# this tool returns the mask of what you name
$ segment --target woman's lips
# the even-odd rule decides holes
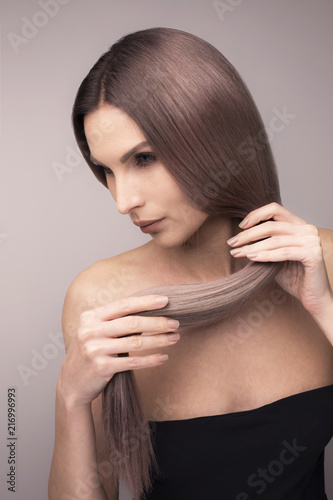
[[[141,221],[135,222],[133,223],[138,226],[139,226],[142,232],[145,233],[151,233],[155,231],[160,225],[164,218],[156,220]]]

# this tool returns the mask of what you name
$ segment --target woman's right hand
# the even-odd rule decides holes
[[[179,322],[163,316],[154,317],[144,316],[134,316],[138,312],[161,308],[167,306],[168,298],[156,295],[124,298],[82,313],[79,322],[78,327],[69,347],[61,369],[57,390],[66,401],[72,406],[80,406],[89,404],[98,396],[115,373],[129,370],[133,370],[160,365],[169,358],[164,354],[156,354],[118,357],[118,354],[150,349],[163,348],[176,343],[180,339],[171,337],[179,326]]]

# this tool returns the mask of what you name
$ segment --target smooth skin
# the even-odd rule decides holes
[[[247,257],[250,261],[267,262],[288,261],[276,279],[277,283],[286,291],[297,298],[303,306],[322,327],[329,312],[332,312],[333,296],[325,263],[319,230],[314,226],[307,223],[276,203],[272,203],[250,213],[242,223],[243,232],[227,242],[234,248],[230,253],[235,257]],[[333,345],[333,328],[328,326],[324,330]],[[275,222],[266,222],[257,226],[258,223],[272,218]],[[264,240],[254,244],[255,240]]]
[[[70,286],[66,296],[63,313],[63,330],[67,353],[62,366],[57,386],[55,444],[49,483],[49,500],[58,500],[65,494],[89,500],[114,500],[118,498],[118,485],[112,474],[112,464],[105,451],[101,411],[101,391],[117,371],[133,370],[146,417],[153,420],[173,420],[252,409],[293,394],[333,383],[333,231],[315,228],[277,204],[271,204],[249,213],[240,230],[227,219],[210,217],[195,209],[148,145],[142,146],[123,161],[125,153],[146,140],[139,128],[123,111],[108,105],[104,105],[86,117],[85,130],[92,157],[106,169],[108,186],[119,212],[130,217],[134,221],[165,218],[148,243],[128,252],[97,263],[81,273]],[[172,327],[165,316],[153,317],[126,316],[139,311],[162,308],[167,301],[157,304],[154,296],[130,297],[134,292],[150,286],[171,283],[190,283],[223,277],[243,267],[248,259],[258,261],[288,261],[274,284],[252,299],[236,317],[205,328],[177,328],[177,323]],[[289,292],[284,302],[274,303],[273,312],[246,338],[237,337],[240,319],[247,320],[259,301],[265,300],[277,286]],[[237,341],[231,348],[226,339],[231,333]],[[117,357],[118,353],[129,352],[129,357]],[[181,332],[180,339],[172,337]],[[232,241],[237,232],[237,241]]]

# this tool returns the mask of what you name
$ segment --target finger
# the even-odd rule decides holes
[[[304,246],[308,248],[315,246],[320,246],[320,240],[318,235],[312,234],[292,234],[288,235],[284,234],[283,235],[277,234],[273,236],[262,239],[262,235],[257,235],[246,237],[242,234],[237,243],[233,243],[234,250],[230,250],[233,256],[245,257],[249,252],[256,252],[266,250],[271,250],[291,246]],[[245,244],[256,239],[261,239],[262,240],[251,244]]]
[[[157,349],[167,347],[174,344],[178,342],[180,338],[180,334],[175,332],[171,333],[168,333],[151,336],[147,336],[137,335],[115,339],[109,347],[111,352],[106,352],[106,354],[115,354],[131,352],[150,349]]]
[[[122,298],[94,309],[95,318],[104,321],[114,319],[131,314],[147,310],[152,310],[165,307],[168,302],[168,297],[157,295],[147,295],[143,296]]]
[[[90,359],[97,356],[112,356],[130,352],[152,349],[157,349],[167,347],[176,343],[177,343],[180,338],[180,334],[175,332],[171,333],[167,333],[151,336],[133,335],[133,336],[110,339],[103,339],[99,338],[95,339],[84,346],[84,356]]]
[[[159,354],[155,354],[144,356],[138,356],[118,357],[112,358],[112,370],[116,372],[120,372],[140,369],[147,368],[160,365],[169,359],[167,354],[157,353]]]
[[[97,326],[94,326],[94,331],[96,335],[106,336],[116,338],[145,332],[151,335],[159,333],[164,333],[170,331],[174,331],[179,328],[180,322],[176,320],[161,316],[152,317],[146,316],[125,316],[109,321],[100,322]]]
[[[278,222],[270,221],[250,228],[245,230],[237,235],[236,237],[229,240],[226,242],[231,246],[238,246],[243,245],[247,243],[261,239],[270,237],[276,235],[283,235],[281,234],[291,235],[296,233],[299,234],[306,232],[304,225],[298,225],[292,224],[288,222]]]
[[[310,265],[321,260],[321,253],[318,247],[314,248],[309,251],[309,249],[302,247],[285,247],[279,249],[268,251],[261,251],[254,253],[248,253],[247,258],[252,261],[265,262],[293,261],[298,261],[305,265]]]
[[[247,215],[245,219],[241,222],[239,226],[243,229],[251,227],[261,222],[266,220],[273,219],[276,221],[286,221],[291,222],[294,224],[306,224],[306,221],[295,215],[288,210],[277,203],[270,203],[251,212]]]

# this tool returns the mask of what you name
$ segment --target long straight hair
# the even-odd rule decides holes
[[[259,112],[246,86],[237,71],[219,51],[207,42],[189,33],[169,28],[152,28],[125,35],[100,57],[81,84],[74,103],[72,119],[77,142],[86,161],[99,181],[107,187],[105,170],[92,163],[84,129],[84,117],[105,103],[121,108],[138,124],[153,150],[187,196],[191,204],[203,212],[214,217],[227,217],[238,222],[250,211],[271,202],[281,203],[277,173],[269,141]],[[142,408],[132,371],[116,373],[103,390],[103,409],[105,432],[116,473],[126,480],[136,500],[151,488],[153,469],[158,469],[148,423],[144,418]],[[162,286],[141,290],[134,295],[153,293],[167,295],[170,299],[165,309],[138,313],[151,316],[162,314],[180,320],[180,326],[205,325],[232,315],[257,292],[272,281],[281,268],[281,263],[251,263],[239,271],[225,278],[202,283]]]

